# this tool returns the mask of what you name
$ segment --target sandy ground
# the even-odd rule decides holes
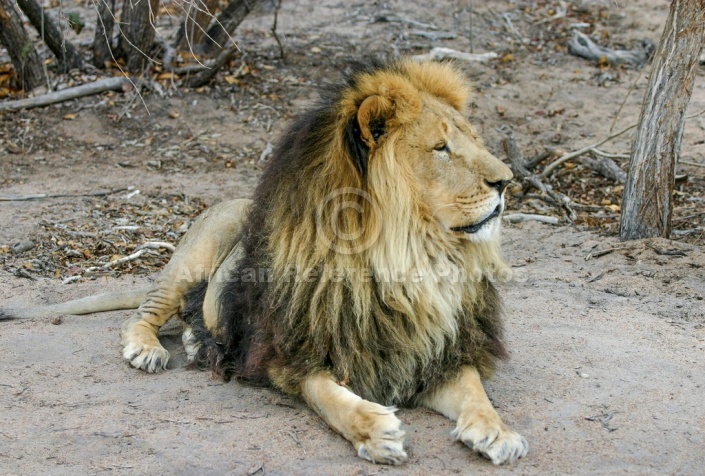
[[[186,370],[177,327],[165,331],[162,340],[173,356],[168,372],[151,376],[133,369],[120,358],[119,325],[131,312],[0,323],[0,474],[421,474],[701,474],[705,463],[705,257],[701,246],[664,240],[620,243],[608,228],[530,223],[505,228],[504,251],[518,276],[503,287],[510,359],[486,388],[502,417],[529,440],[530,453],[515,465],[497,468],[450,438],[451,422],[424,409],[401,409],[409,460],[404,467],[379,467],[359,459],[350,445],[329,429],[305,406],[276,392],[213,380],[208,373]],[[144,195],[184,194],[210,203],[251,193],[261,170],[260,152],[315,93],[315,83],[335,72],[346,54],[383,53],[395,45],[403,51],[419,52],[419,39],[408,40],[407,27],[358,21],[385,11],[460,32],[456,40],[425,45],[480,51],[513,51],[517,58],[506,67],[495,64],[466,66],[467,73],[479,86],[475,121],[498,156],[502,126],[511,127],[527,157],[558,139],[562,148],[573,150],[606,136],[619,106],[633,83],[637,83],[618,118],[618,128],[634,122],[647,81],[637,70],[623,70],[615,81],[599,86],[597,67],[563,52],[526,53],[488,19],[519,8],[518,2],[498,1],[476,6],[475,23],[463,2],[445,1],[432,11],[398,1],[375,6],[302,1],[286,4],[278,20],[290,56],[281,63],[273,59],[277,47],[267,33],[272,16],[258,15],[243,24],[241,36],[258,76],[237,90],[215,86],[203,93],[179,91],[146,97],[150,115],[138,103],[117,123],[112,116],[124,109],[127,99],[116,97],[116,107],[94,97],[56,108],[0,116],[0,195],[84,193],[134,185]],[[139,270],[67,283],[28,268],[32,281],[15,273],[25,258],[5,253],[0,259],[0,305],[11,307],[56,302],[105,291],[147,285],[154,275]],[[41,222],[88,224],[102,205],[135,201],[122,193],[106,197],[71,197],[25,202],[0,202],[0,248],[27,239],[39,241],[49,233]],[[603,26],[619,43],[647,37],[656,42],[667,13],[666,2],[641,0],[632,2],[583,2],[604,17]],[[686,123],[682,156],[695,161],[704,159],[703,130],[696,120]],[[705,109],[705,83],[702,67],[697,75],[690,112]],[[703,187],[703,169],[685,168],[691,187]],[[610,151],[629,151],[629,135],[610,144]],[[515,27],[528,34],[529,24],[513,16]],[[535,112],[565,109],[559,117]],[[73,121],[61,120],[66,113],[80,113]],[[180,119],[171,118],[168,111],[179,111]],[[537,2],[557,7],[566,2]]]

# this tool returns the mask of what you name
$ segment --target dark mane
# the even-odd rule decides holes
[[[341,267],[370,266],[367,254],[344,256],[331,252],[314,251],[319,234],[315,221],[316,206],[327,193],[349,187],[366,190],[371,147],[362,137],[357,115],[343,115],[341,105],[356,90],[361,79],[379,73],[406,74],[398,63],[373,62],[352,64],[340,83],[325,87],[318,102],[293,122],[278,142],[258,184],[240,243],[243,254],[220,296],[219,328],[223,330],[221,341],[209,348],[211,367],[226,380],[233,377],[258,384],[271,382],[288,393],[299,394],[298,383],[314,371],[328,369],[342,381],[351,380],[350,386],[361,396],[384,404],[406,403],[420,391],[431,387],[464,364],[472,364],[481,369],[492,369],[496,358],[506,356],[501,338],[500,305],[494,285],[484,277],[475,285],[483,298],[477,302],[468,298],[457,312],[457,331],[448,331],[443,342],[432,341],[444,351],[436,357],[426,347],[411,350],[408,343],[426,339],[425,329],[403,310],[391,306],[373,279],[366,296],[360,297],[360,288],[347,277],[341,283],[299,282],[291,275],[291,282],[284,282],[281,266],[272,250],[284,246],[291,257],[285,264],[306,265],[321,272],[332,263]],[[375,120],[370,123],[370,134],[376,142],[385,132],[384,120]],[[367,302],[364,316],[351,304],[364,298]],[[321,296],[314,302],[300,297]],[[336,307],[332,303],[348,303]]]

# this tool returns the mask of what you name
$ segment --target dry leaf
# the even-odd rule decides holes
[[[515,58],[512,53],[507,53],[501,57],[499,61],[503,63],[511,62],[515,61]]]
[[[65,120],[73,120],[79,116],[79,113],[70,113],[63,116],[64,121]]]
[[[157,76],[157,80],[174,80],[178,79],[178,75],[172,72],[163,72]]]

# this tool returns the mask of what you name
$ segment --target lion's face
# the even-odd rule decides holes
[[[425,93],[422,99],[422,107],[417,121],[405,130],[397,144],[397,160],[411,160],[413,164],[421,194],[432,215],[441,227],[451,233],[475,241],[494,239],[499,229],[500,215],[504,208],[503,191],[512,174],[509,168],[488,152],[473,126],[454,108]]]
[[[364,146],[349,146],[350,154],[363,176],[369,171],[370,184],[383,200],[382,206],[404,209],[398,194],[414,196],[416,212],[421,212],[425,221],[432,220],[444,232],[456,238],[479,242],[496,240],[503,208],[503,191],[512,174],[509,168],[487,151],[477,132],[465,117],[465,107],[472,93],[471,89],[463,75],[450,64],[405,62],[391,69],[360,75],[355,88],[347,92],[341,114],[354,127],[348,127],[348,137],[359,136]]]

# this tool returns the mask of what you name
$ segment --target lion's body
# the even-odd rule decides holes
[[[184,341],[189,358],[207,361],[222,376],[267,383],[304,400],[336,430],[352,442],[361,456],[374,461],[397,464],[407,459],[402,446],[404,435],[390,405],[426,405],[459,422],[454,435],[497,463],[514,460],[526,453],[526,440],[503,425],[486,396],[479,379],[491,376],[496,359],[506,355],[502,341],[501,306],[493,281],[507,271],[499,252],[499,225],[504,185],[512,176],[507,167],[489,154],[464,115],[470,92],[462,75],[449,64],[402,62],[356,67],[343,84],[328,90],[318,105],[294,123],[280,141],[252,199],[226,202],[210,209],[189,231],[135,315],[123,327],[124,356],[136,367],[155,372],[167,366],[168,354],[158,342],[157,332],[173,315],[186,321]]]

